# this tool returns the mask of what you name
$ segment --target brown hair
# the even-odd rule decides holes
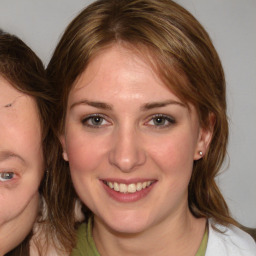
[[[17,37],[4,32],[0,29],[0,75],[10,83],[16,89],[34,98],[37,105],[42,130],[42,144],[44,159],[44,169],[49,171],[52,167],[53,155],[55,151],[53,150],[54,146],[54,139],[53,130],[51,128],[53,113],[53,102],[54,100],[53,91],[50,86],[46,77],[46,73],[43,65],[41,61],[31,49],[21,40]],[[29,255],[29,244],[31,233],[22,243],[11,252],[6,255]],[[40,186],[39,191],[42,195],[42,190],[44,186],[45,178],[44,177]],[[45,177],[47,172],[44,173]]]
[[[197,110],[202,128],[210,129],[209,121],[210,116],[214,116],[215,122],[212,140],[208,150],[202,159],[194,162],[193,172],[189,186],[188,204],[191,211],[196,217],[214,218],[217,222],[226,225],[230,223],[237,225],[236,221],[231,218],[227,205],[214,180],[219,171],[225,157],[228,138],[228,123],[226,113],[226,98],[224,74],[220,60],[208,34],[196,19],[187,11],[179,5],[170,0],[98,0],[86,8],[70,23],[63,35],[57,47],[47,68],[48,77],[58,93],[59,103],[57,107],[56,127],[59,133],[63,132],[68,96],[75,81],[86,68],[91,59],[103,49],[111,44],[120,43],[144,53],[147,52],[152,63],[164,83],[184,102],[193,104]],[[66,201],[64,188],[72,185],[70,180],[64,180],[59,173],[68,172],[68,166],[59,158],[62,169],[55,168],[56,173],[53,173],[54,183],[59,184],[58,192],[49,195],[52,203],[51,208],[53,212],[63,211],[65,215],[67,210],[74,206],[75,197]],[[59,221],[57,227],[67,238],[67,248],[74,246],[73,238],[66,236],[74,218],[65,217],[67,222]],[[70,176],[65,174],[66,179]]]

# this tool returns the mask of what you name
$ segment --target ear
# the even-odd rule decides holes
[[[60,142],[62,146],[63,151],[62,156],[65,161],[69,161],[67,152],[66,151],[66,142],[64,134],[61,134],[59,137]]]
[[[209,116],[209,121],[207,127],[203,128],[202,126],[200,129],[197,144],[197,146],[194,155],[194,160],[198,160],[203,157],[206,153],[209,147],[210,143],[212,139],[215,123],[215,115],[212,113],[210,113]]]

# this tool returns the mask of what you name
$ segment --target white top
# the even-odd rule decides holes
[[[256,244],[252,237],[248,234],[240,229],[232,225],[228,227],[223,226],[219,224],[216,224],[213,220],[209,220],[209,231],[207,247],[205,256],[256,256]],[[217,230],[213,229],[212,224],[219,230],[222,232],[218,232]]]

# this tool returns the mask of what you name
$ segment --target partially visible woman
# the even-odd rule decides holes
[[[217,175],[225,158],[228,139],[228,124],[226,112],[226,93],[224,72],[218,55],[207,33],[195,18],[183,8],[171,0],[98,0],[83,10],[69,25],[59,43],[47,68],[48,76],[58,95],[56,125],[62,145],[62,154],[66,164],[59,158],[59,168],[55,168],[51,180],[49,179],[47,200],[51,206],[51,219],[56,228],[59,238],[72,255],[108,256],[113,255],[192,256],[196,255],[219,256],[251,256],[256,255],[256,245],[252,238],[240,229],[238,223],[231,217],[226,203],[215,181]],[[86,218],[77,231],[77,237],[73,236],[75,226],[74,209],[78,196],[82,202]],[[76,191],[77,197],[72,191],[72,182]]]
[[[0,31],[0,255],[19,255],[24,256],[29,255],[33,225],[40,216],[42,205],[40,184],[43,182],[47,175],[46,170],[50,170],[52,158],[51,152],[53,140],[52,131],[50,127],[53,108],[53,96],[46,78],[45,70],[41,61],[29,47],[17,37]]]

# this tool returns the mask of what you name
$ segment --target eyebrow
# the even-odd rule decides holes
[[[12,158],[16,158],[20,160],[21,162],[25,163],[24,159],[20,156],[10,151],[0,151],[0,162],[2,162],[8,159]]]
[[[105,103],[101,102],[97,102],[91,101],[85,99],[80,101],[79,101],[72,104],[70,108],[71,109],[78,105],[88,105],[96,108],[108,110],[112,110],[113,109],[112,105]]]
[[[168,105],[178,105],[184,107],[186,107],[187,106],[183,103],[178,101],[172,100],[165,100],[167,101],[157,102],[147,103],[140,107],[142,108],[139,108],[143,111],[145,111],[156,108],[164,107]],[[71,105],[70,109],[74,108],[75,106],[82,105],[88,105],[96,108],[108,110],[112,110],[113,108],[114,107],[110,104],[105,103],[103,102],[91,101],[84,99],[83,100],[76,102]]]
[[[147,103],[142,106],[141,109],[143,111],[149,110],[151,109],[164,107],[170,105],[178,105],[182,107],[186,107],[187,106],[183,103],[178,101],[172,100],[165,100],[167,101],[157,102]]]

